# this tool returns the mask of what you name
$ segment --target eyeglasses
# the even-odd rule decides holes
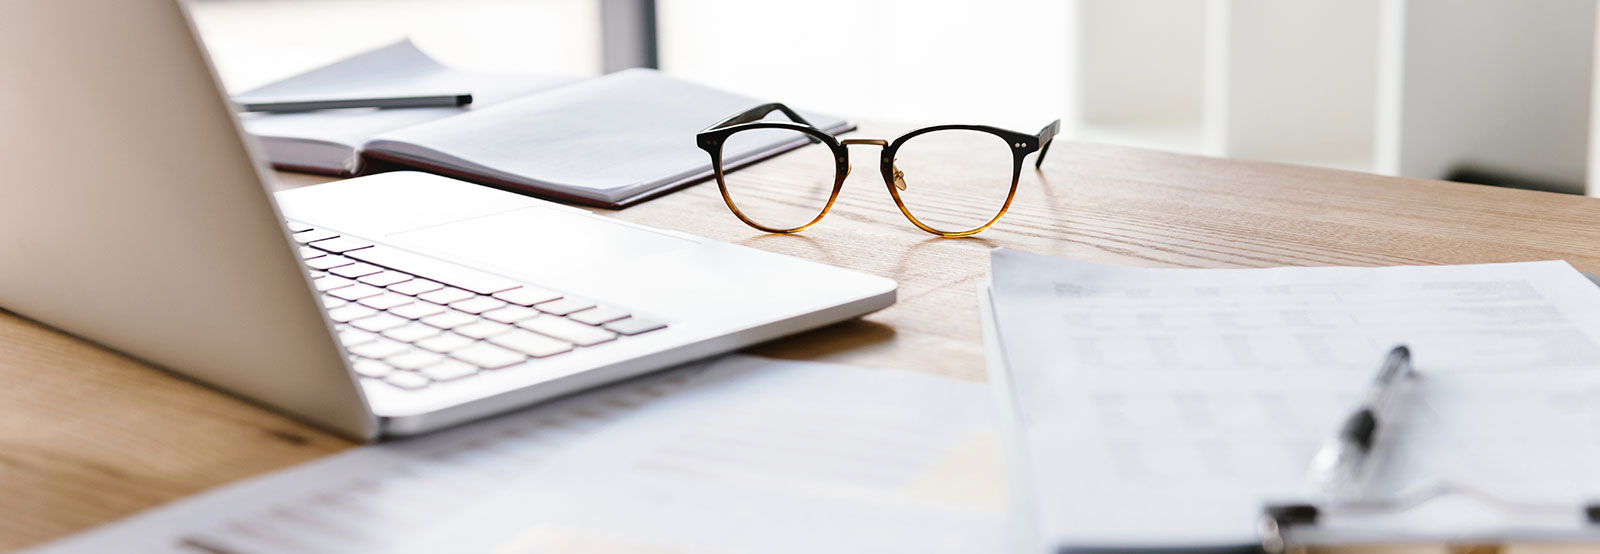
[[[796,233],[820,221],[833,205],[851,168],[847,145],[875,145],[881,147],[880,172],[901,213],[920,229],[944,237],[972,236],[988,228],[1005,214],[1014,198],[1025,157],[1037,151],[1034,167],[1038,170],[1059,127],[1059,119],[1032,135],[981,125],[942,125],[917,129],[892,140],[851,138],[840,140],[811,125],[793,110],[777,102],[758,106],[714,124],[697,135],[697,144],[711,156],[716,179],[725,202],[734,214],[751,227],[771,233]],[[760,178],[729,173],[724,170],[754,161],[775,145],[802,145],[797,149],[768,161],[779,169]],[[776,111],[794,122],[763,120]]]

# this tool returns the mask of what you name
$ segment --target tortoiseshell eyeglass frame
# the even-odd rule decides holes
[[[840,140],[813,126],[793,110],[780,103],[768,103],[752,108],[714,124],[697,134],[697,145],[711,156],[715,177],[725,203],[738,218],[751,227],[767,232],[789,234],[801,231],[819,222],[832,207],[851,168],[847,145],[874,145],[882,147],[880,159],[880,172],[891,196],[902,214],[913,224],[924,231],[943,237],[962,237],[974,235],[989,228],[1007,212],[1015,196],[1026,156],[1038,151],[1034,166],[1039,169],[1060,126],[1058,119],[1032,135],[984,125],[938,125],[913,130],[892,140],[851,138]],[[899,194],[905,185],[897,185],[897,172],[894,162],[898,149],[910,139],[923,134],[944,130],[966,130],[984,132],[998,136],[1012,146],[1013,164],[1010,188],[1004,204],[994,216],[978,227],[961,231],[944,231],[933,228],[919,220],[907,207]],[[816,143],[825,144],[832,150],[835,163],[835,181],[827,202],[815,218],[800,226],[786,229],[766,226],[749,218],[738,208],[729,192],[724,173],[722,149],[730,135],[749,129],[786,129],[810,135]],[[780,112],[794,123],[763,119],[775,111]]]

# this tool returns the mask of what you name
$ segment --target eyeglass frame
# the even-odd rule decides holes
[[[782,234],[798,233],[822,220],[831,209],[852,169],[847,145],[876,145],[881,147],[880,172],[889,191],[899,210],[913,225],[929,233],[950,238],[972,236],[989,228],[1007,212],[1015,197],[1025,156],[1036,152],[1035,169],[1039,170],[1053,140],[1059,132],[1060,120],[1055,120],[1033,135],[985,125],[954,124],[925,127],[910,131],[891,140],[853,138],[839,139],[815,127],[793,110],[780,103],[768,103],[757,106],[713,124],[696,135],[697,145],[712,157],[714,175],[721,194],[729,209],[744,223],[761,231]],[[899,148],[909,140],[923,134],[945,130],[969,130],[989,133],[1006,140],[1013,152],[1013,169],[1011,183],[1006,200],[999,211],[985,223],[973,229],[954,232],[937,230],[922,222],[913,215],[899,194],[905,184],[896,185],[897,171],[894,161]],[[812,136],[814,143],[826,144],[832,152],[835,163],[835,181],[828,200],[817,216],[805,224],[789,229],[772,228],[753,221],[739,209],[729,193],[722,161],[722,148],[729,136],[741,131],[762,128],[791,130]],[[776,110],[794,122],[768,121],[763,119]]]

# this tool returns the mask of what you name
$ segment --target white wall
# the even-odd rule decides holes
[[[1077,72],[1074,85],[1080,99],[1070,129],[1082,139],[1137,144],[1164,149],[1189,152],[1202,152],[1205,78],[1205,3],[1188,0],[1078,0],[1075,25]]]
[[[1212,43],[1227,49],[1212,59],[1226,57],[1225,67],[1216,68],[1211,78],[1223,80],[1222,97],[1214,100],[1222,111],[1217,117],[1221,142],[1219,154],[1231,157],[1274,160],[1362,169],[1371,168],[1374,150],[1378,52],[1378,0],[1211,0],[1227,7],[1223,27],[1209,30],[1222,34],[1225,39]]]

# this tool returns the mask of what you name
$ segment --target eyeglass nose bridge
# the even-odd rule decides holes
[[[862,145],[873,145],[888,148],[889,141],[882,139],[873,139],[851,138],[849,139],[842,139],[838,142],[841,146]],[[896,166],[892,166],[892,161],[885,155],[884,163],[891,165],[892,177],[892,184],[899,190],[906,190],[903,171]],[[853,166],[847,168],[846,173],[846,177],[853,170]]]
[[[886,146],[889,144],[887,140],[883,139],[869,139],[852,138],[840,140],[840,144],[844,146],[857,145],[869,145]]]

